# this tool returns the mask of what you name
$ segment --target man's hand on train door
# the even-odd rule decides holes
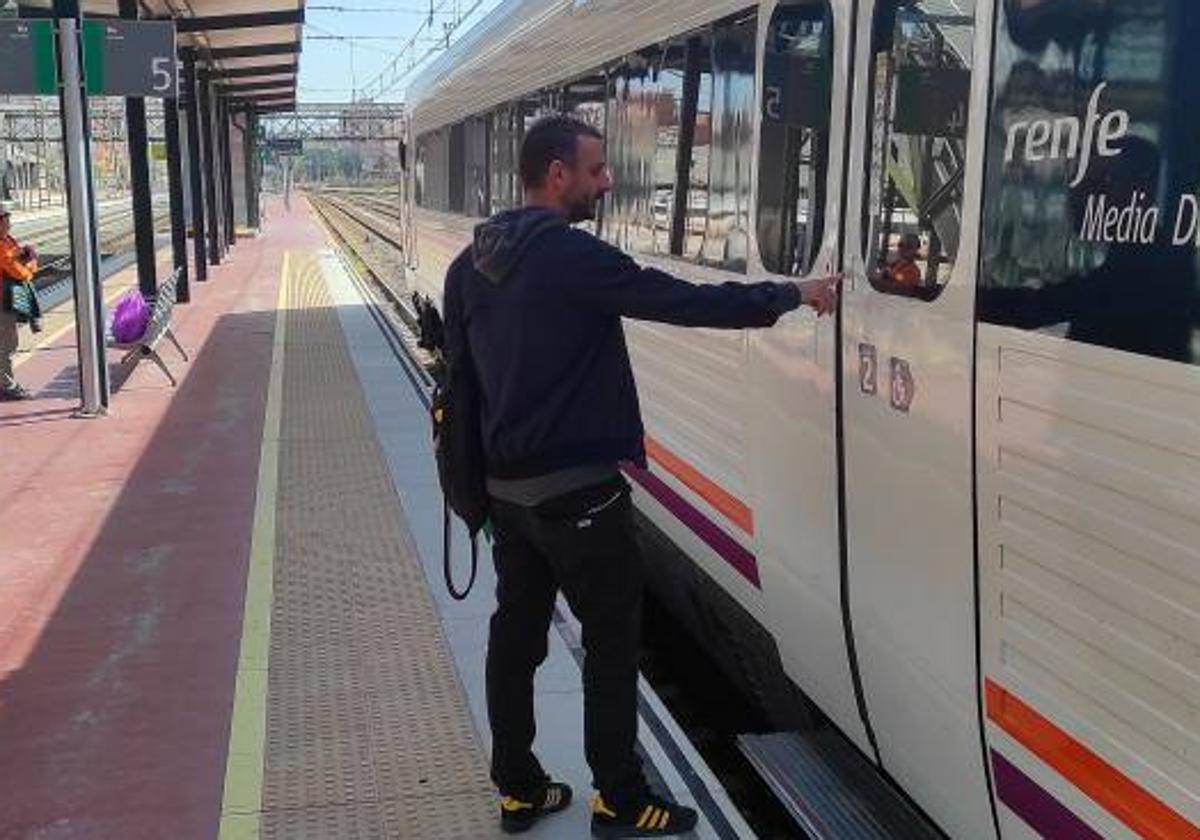
[[[840,273],[811,278],[799,281],[794,281],[800,292],[802,305],[807,305],[813,308],[819,316],[831,314],[837,309],[839,291],[844,276]]]

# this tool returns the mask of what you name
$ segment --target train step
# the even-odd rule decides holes
[[[738,736],[739,748],[797,823],[812,840],[899,838],[906,840],[940,840],[945,836],[910,804],[837,732],[828,729],[809,732],[781,732]]]

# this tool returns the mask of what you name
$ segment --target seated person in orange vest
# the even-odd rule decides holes
[[[20,284],[28,284],[25,288],[32,293],[32,281],[38,269],[36,254],[31,246],[22,246],[10,235],[10,212],[7,206],[0,204],[0,289],[2,296],[0,303],[0,400],[26,399],[30,394],[16,382],[13,373],[13,357],[19,345],[18,323],[21,318],[13,309],[13,296]],[[36,298],[30,295],[32,308],[27,317],[33,330],[41,329],[37,319]]]
[[[900,238],[896,252],[888,257],[887,263],[880,272],[880,276],[884,281],[903,288],[912,289],[921,285],[921,272],[917,262],[921,246],[919,237],[912,233],[905,233]]]

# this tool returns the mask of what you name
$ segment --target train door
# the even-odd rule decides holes
[[[1200,838],[1200,410],[1200,51],[1200,5],[1193,0],[1144,0],[1134,3],[997,3],[994,68],[977,312],[977,454],[982,661],[987,742],[999,817],[1006,836]]]
[[[766,616],[788,675],[864,753],[874,758],[853,680],[846,634],[838,526],[837,335],[835,321],[800,309],[769,330],[748,331],[753,409],[746,419],[752,463],[750,471],[755,549]],[[854,21],[852,0],[783,0],[762,3],[759,20],[759,143],[755,190],[756,200],[755,239],[760,279],[781,279],[828,272],[837,266],[848,132],[849,72]]]
[[[973,494],[972,393],[974,296],[986,105],[988,0],[858,0],[842,265],[847,275],[840,336],[844,491],[845,572],[857,674],[880,764],[952,837],[980,838],[995,832],[981,743],[977,673],[977,629]]]

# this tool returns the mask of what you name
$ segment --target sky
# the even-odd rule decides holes
[[[452,20],[456,6],[464,13],[475,6],[477,0],[310,0],[306,5],[303,46],[300,61],[298,101],[302,103],[325,102],[348,102],[363,97],[362,91],[401,53],[401,67],[407,67],[411,56],[422,57],[433,45],[434,35],[442,35],[444,23]],[[376,100],[386,102],[403,101],[405,87],[419,72],[419,67]],[[454,35],[461,35],[501,0],[481,0],[478,7]],[[431,4],[435,11],[433,27],[423,26],[428,21]],[[415,34],[417,42],[408,46]]]

